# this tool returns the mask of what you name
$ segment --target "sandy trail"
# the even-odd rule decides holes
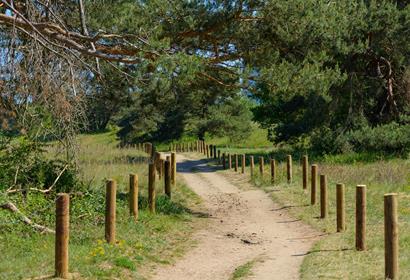
[[[252,270],[252,275],[247,279],[299,279],[299,269],[303,258],[319,235],[309,227],[299,221],[289,217],[284,209],[275,204],[264,191],[255,189],[241,190],[234,185],[223,175],[216,173],[214,167],[209,167],[206,160],[191,160],[179,155],[178,160],[178,171],[190,188],[203,198],[209,217],[209,225],[195,234],[194,237],[199,244],[173,265],[162,267],[156,271],[155,279],[170,279],[181,280],[185,279],[214,280],[221,279],[226,280],[231,277],[236,268],[250,261],[255,261]]]

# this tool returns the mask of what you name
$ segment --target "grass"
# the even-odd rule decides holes
[[[355,159],[361,159],[362,155],[348,155],[344,157],[339,155],[334,157],[317,158],[314,162],[319,164],[319,174],[326,174],[328,178],[329,214],[328,219],[318,219],[320,211],[318,204],[314,206],[310,206],[310,192],[302,190],[300,156],[294,156],[293,172],[293,183],[289,184],[286,181],[286,164],[281,157],[277,166],[278,176],[274,186],[270,183],[269,166],[265,164],[265,175],[262,179],[258,174],[250,181],[256,186],[261,188],[270,193],[273,200],[288,208],[290,213],[293,217],[304,221],[325,234],[321,240],[317,242],[304,260],[301,270],[302,279],[384,279],[384,227],[383,194],[393,192],[398,193],[399,206],[398,210],[399,220],[399,233],[400,255],[399,259],[400,273],[400,279],[410,279],[410,159],[375,159],[363,162]],[[355,187],[359,184],[367,184],[367,251],[358,253],[355,249],[355,222],[354,218],[355,210]],[[344,183],[346,187],[346,220],[347,230],[342,233],[336,233],[335,201],[336,193],[336,183]],[[261,153],[259,149],[251,151],[246,151],[248,155]],[[259,167],[255,157],[255,174],[259,173]],[[266,156],[278,151],[261,152]],[[231,150],[232,154],[241,150],[240,149]]]
[[[157,182],[157,215],[152,215],[147,210],[147,167],[145,155],[134,149],[119,149],[113,132],[93,135],[84,135],[79,137],[79,158],[80,176],[87,184],[80,194],[72,194],[70,208],[70,271],[82,279],[146,279],[155,267],[161,264],[172,263],[175,258],[182,255],[185,249],[192,245],[190,235],[195,227],[194,219],[187,209],[200,203],[199,198],[185,186],[180,184],[174,188],[172,201],[163,195],[163,182]],[[54,274],[54,236],[39,234],[15,219],[12,214],[2,211],[0,215],[0,250],[2,254],[0,265],[0,279],[22,279]],[[107,178],[112,178],[118,181],[117,206],[117,245],[107,245],[104,239],[104,222],[105,192],[104,183]],[[54,201],[42,195],[31,193],[23,204],[18,196],[13,199],[20,209],[35,221],[51,227],[54,225]],[[127,195],[129,173],[137,173],[139,177],[140,198],[139,202],[140,210],[138,223],[129,217]],[[56,151],[53,147],[49,152],[52,157]]]
[[[252,269],[254,266],[256,262],[256,260],[251,260],[240,266],[236,268],[230,279],[230,280],[234,280],[243,279],[252,275]]]

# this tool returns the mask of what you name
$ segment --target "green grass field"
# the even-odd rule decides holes
[[[200,203],[199,198],[181,183],[173,189],[172,201],[163,195],[163,183],[157,180],[157,215],[152,215],[147,210],[147,166],[144,153],[131,149],[118,149],[114,133],[105,133],[92,135],[82,135],[79,139],[79,165],[82,178],[87,185],[83,193],[71,196],[70,225],[70,270],[76,278],[87,279],[145,279],[156,265],[172,263],[175,257],[183,254],[184,250],[191,245],[190,236],[194,228],[193,216],[189,214],[188,208]],[[54,236],[40,234],[18,221],[13,214],[1,210],[0,215],[0,249],[1,253],[0,272],[0,279],[24,279],[52,275],[54,271]],[[13,200],[21,211],[38,223],[54,227],[54,201],[36,193],[30,193],[25,202],[21,202],[21,198],[14,197]],[[105,181],[108,177],[118,181],[117,200],[117,245],[107,245],[104,238]],[[137,173],[139,177],[140,198],[139,203],[140,209],[138,223],[129,218],[127,194],[129,173]],[[49,156],[58,157],[55,153],[58,149],[52,148]]]
[[[301,271],[303,279],[384,279],[384,226],[383,197],[385,193],[398,192],[399,207],[398,212],[399,218],[400,268],[400,279],[410,279],[410,159],[401,159],[378,160],[374,158],[363,162],[357,159],[370,157],[361,155],[330,156],[314,160],[319,166],[319,174],[326,174],[328,178],[329,218],[319,220],[320,210],[318,202],[315,206],[310,206],[310,178],[307,192],[302,189],[302,174],[300,162],[301,156],[293,156],[293,182],[288,185],[286,178],[286,165],[283,151],[257,149],[230,149],[222,149],[226,152],[259,156],[265,155],[265,177],[259,176],[259,167],[255,156],[255,177],[250,180],[254,185],[263,189],[269,193],[274,201],[287,208],[293,217],[304,221],[323,233],[321,240],[317,242],[305,259]],[[355,250],[355,187],[359,184],[367,184],[367,251],[359,252]],[[336,183],[344,183],[346,187],[346,220],[347,230],[342,233],[336,233]],[[275,185],[271,184],[269,165],[266,160],[272,155],[276,155],[279,160],[277,167],[278,175]],[[319,188],[316,195],[319,202]],[[249,168],[245,171],[249,174]]]

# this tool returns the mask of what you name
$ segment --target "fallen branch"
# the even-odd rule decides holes
[[[21,212],[13,203],[9,202],[6,203],[0,206],[0,208],[3,209],[8,210],[19,215],[22,220],[25,224],[29,225],[36,230],[40,231],[42,233],[55,233],[55,231],[47,227],[35,223]]]

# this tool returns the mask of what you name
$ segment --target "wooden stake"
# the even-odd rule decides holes
[[[176,178],[177,170],[176,157],[176,153],[174,152],[172,153],[171,154],[171,182],[173,186],[176,186]]]
[[[312,164],[311,167],[311,205],[315,205],[316,203],[316,199],[317,181],[318,171],[318,167],[316,164]]]
[[[271,173],[271,183],[274,184],[276,180],[276,163],[275,159],[271,159],[270,161]]]
[[[213,156],[213,146],[211,143],[209,146],[209,151],[210,149],[209,153],[209,157],[212,158]]]
[[[245,173],[246,159],[246,155],[244,154],[242,154],[241,161],[241,173],[243,174]]]
[[[106,241],[110,244],[115,244],[116,240],[116,190],[117,186],[115,181],[111,179],[107,181],[106,186],[106,200],[105,223],[105,235]]]
[[[66,279],[69,277],[68,269],[69,257],[68,253],[69,241],[69,205],[70,199],[68,194],[58,194],[56,201],[56,222],[55,245],[55,277]]]
[[[287,157],[287,181],[289,184],[292,183],[292,157],[293,156],[289,155]]]
[[[165,193],[170,199],[171,197],[171,163],[168,159],[164,164],[164,179]]]
[[[303,161],[302,164],[303,181],[303,189],[305,190],[307,189],[308,181],[308,156],[306,155],[304,155],[302,161]]]
[[[328,211],[328,205],[327,186],[327,176],[325,175],[320,175],[320,218],[324,219],[325,218],[327,217]]]
[[[130,189],[129,192],[129,202],[130,214],[136,221],[138,218],[138,197],[139,193],[138,186],[138,175],[134,174],[130,174],[129,179],[129,185]]]
[[[217,153],[216,155],[217,148],[216,150],[216,145],[213,145],[213,153],[214,159],[217,159]]]
[[[210,149],[209,145],[206,145],[206,154],[207,158],[210,158]]]
[[[236,153],[234,159],[235,157],[235,169],[234,169],[236,173],[238,170],[238,156]]]
[[[254,175],[254,156],[250,156],[250,174],[252,178]]]
[[[358,185],[356,188],[356,248],[358,251],[362,251],[366,250],[366,186],[364,185]]]
[[[397,207],[398,209],[397,194],[395,193],[384,194],[384,217],[385,225],[384,229],[385,233],[385,279],[399,279],[399,262],[398,264],[399,249],[398,224]]]
[[[223,168],[225,171],[226,167],[226,156],[224,152],[222,155],[222,162]]]
[[[337,232],[341,232],[345,231],[345,188],[344,184],[337,184],[336,187],[336,196],[337,222]]]
[[[229,170],[232,169],[232,158],[231,154],[228,154],[228,164]]]
[[[263,178],[264,172],[264,159],[261,155],[261,157],[259,157],[259,168],[260,174]]]
[[[156,199],[155,184],[155,167],[153,163],[149,164],[148,191],[148,197],[149,209],[151,213],[155,213],[155,203]]]

